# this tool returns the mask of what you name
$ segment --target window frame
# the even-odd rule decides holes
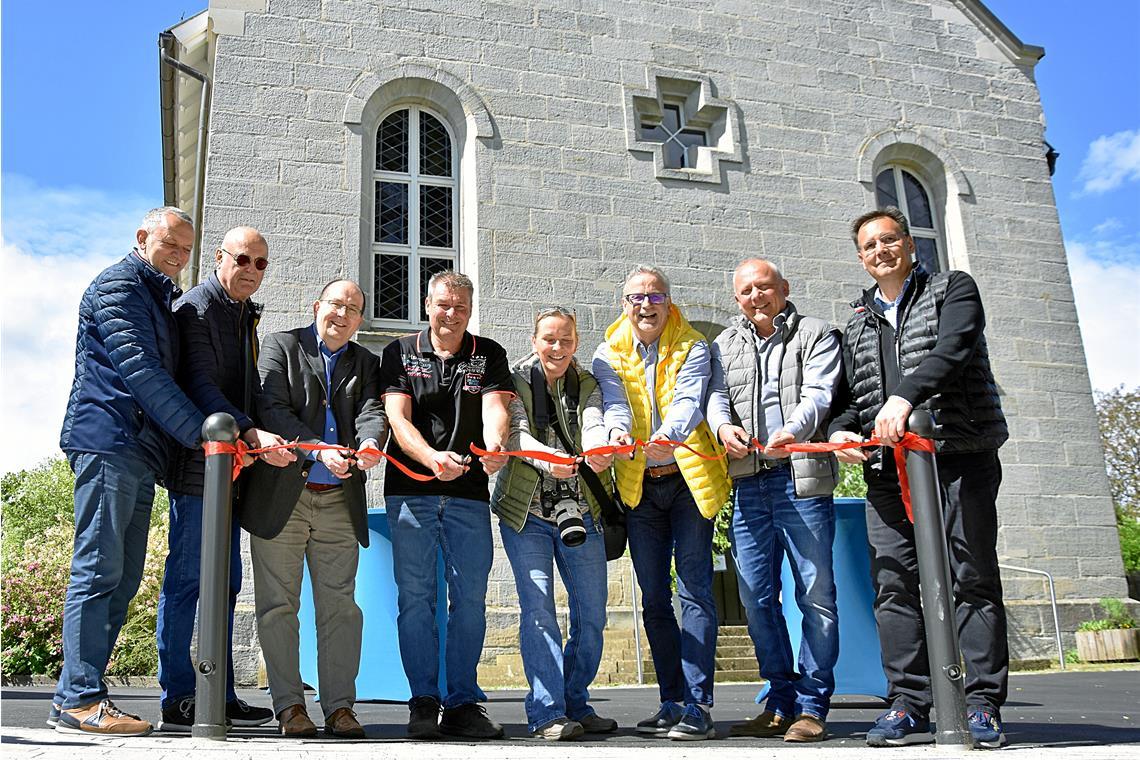
[[[949,254],[944,234],[945,225],[942,220],[943,212],[934,202],[936,196],[920,172],[915,171],[912,167],[895,162],[886,162],[874,174],[874,190],[876,205],[881,207],[878,196],[878,181],[881,174],[886,171],[891,171],[898,207],[909,222],[911,238],[930,239],[934,241],[938,257],[940,272],[950,271]],[[903,172],[915,180],[926,196],[932,227],[918,227],[914,225],[906,195]]]
[[[367,322],[373,328],[406,328],[421,329],[428,324],[427,319],[421,316],[423,307],[421,298],[420,263],[422,258],[451,259],[452,269],[459,270],[462,257],[460,210],[461,205],[460,150],[455,131],[447,118],[437,109],[425,104],[401,102],[382,111],[370,133],[373,147],[370,173],[368,230],[369,242],[368,282],[373,298]],[[376,276],[380,255],[404,255],[408,260],[408,320],[374,317],[381,302],[379,290],[376,286]],[[377,189],[380,182],[399,182],[408,186],[408,240],[407,244],[378,242],[377,237]],[[451,247],[424,246],[420,244],[421,221],[420,217],[421,187],[425,186],[450,187],[452,191],[451,214]],[[375,147],[379,131],[388,117],[401,110],[409,111],[407,173],[376,169],[379,153]],[[451,176],[420,175],[420,113],[425,113],[436,119],[443,127],[450,143]]]

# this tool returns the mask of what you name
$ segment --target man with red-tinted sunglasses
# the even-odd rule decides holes
[[[215,252],[216,270],[174,304],[182,355],[175,378],[204,416],[223,411],[235,417],[246,445],[256,448],[286,443],[280,436],[257,428],[252,418],[254,398],[260,386],[256,366],[258,343],[256,330],[262,306],[249,300],[260,286],[269,262],[269,247],[262,235],[252,227],[231,228]],[[160,684],[162,691],[160,731],[189,733],[194,722],[195,673],[190,655],[199,588],[204,456],[201,448],[181,449],[173,455],[166,481],[170,496],[169,550],[159,601],[157,627]],[[238,699],[234,687],[231,640],[228,655],[226,720],[237,726],[263,725],[274,717],[270,709],[251,706]],[[240,528],[234,520],[231,538],[229,622],[232,637],[234,605],[241,586]],[[261,454],[263,461],[278,467],[297,459],[290,449]]]

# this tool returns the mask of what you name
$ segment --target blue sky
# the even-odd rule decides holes
[[[53,454],[71,377],[76,303],[91,276],[123,253],[143,212],[162,200],[159,127],[157,36],[166,27],[205,8],[206,0],[123,0],[111,3],[11,0],[0,5],[0,108],[0,153],[3,251],[0,410],[7,434],[0,455],[0,470],[24,467]],[[1048,125],[1046,137],[1061,154],[1054,183],[1094,388],[1140,385],[1140,297],[1140,102],[1140,0],[987,0],[987,5],[1023,41],[1045,47],[1047,55],[1035,69]]]

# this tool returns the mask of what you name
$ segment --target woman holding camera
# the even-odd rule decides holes
[[[615,720],[599,717],[588,703],[588,687],[597,673],[602,653],[607,599],[606,559],[603,536],[598,527],[602,499],[609,499],[613,489],[608,468],[613,456],[592,455],[572,464],[551,463],[529,458],[511,458],[498,477],[491,505],[498,517],[503,544],[514,574],[520,603],[520,645],[525,672],[531,689],[524,703],[531,735],[548,740],[574,740],[586,733],[610,733],[618,728]],[[575,315],[559,306],[538,313],[532,338],[533,353],[514,367],[513,378],[518,396],[511,404],[509,449],[539,451],[568,457],[607,443],[600,392],[594,377],[573,360],[578,341]],[[569,635],[564,646],[555,606],[553,567],[555,563],[568,593]]]

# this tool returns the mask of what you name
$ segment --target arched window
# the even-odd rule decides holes
[[[898,207],[909,220],[911,234],[915,241],[917,262],[929,273],[933,274],[948,269],[942,233],[942,227],[937,211],[930,201],[931,195],[921,181],[908,170],[896,165],[889,165],[876,175],[875,188],[876,202],[879,207],[888,206]]]
[[[372,250],[373,318],[389,322],[420,323],[427,321],[422,307],[428,280],[437,272],[458,266],[458,160],[451,131],[444,119],[419,106],[403,106],[382,117],[376,132]]]

